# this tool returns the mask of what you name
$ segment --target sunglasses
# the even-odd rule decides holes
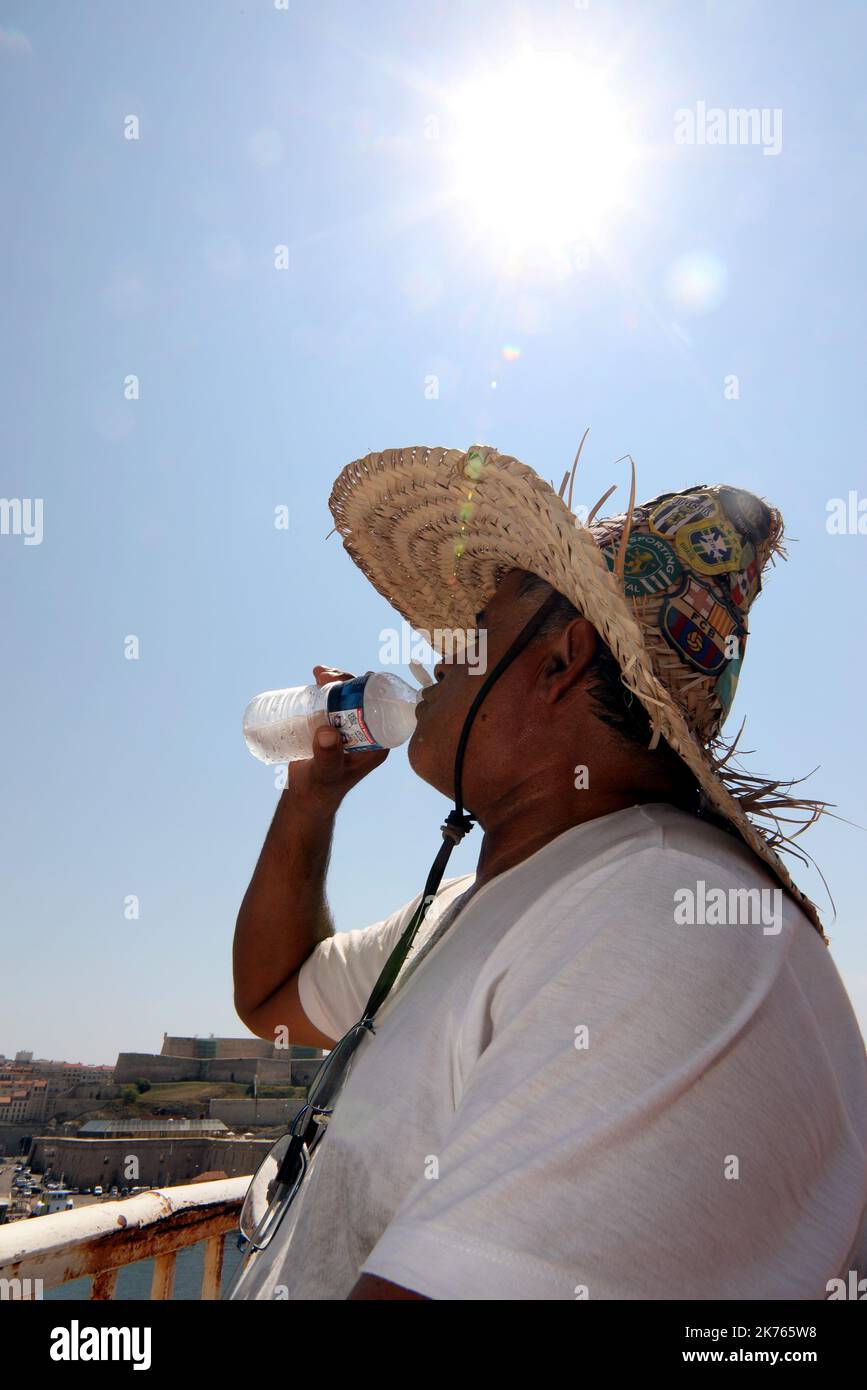
[[[336,1043],[318,1070],[309,1088],[306,1103],[296,1116],[289,1131],[278,1140],[255,1172],[245,1197],[239,1221],[240,1236],[239,1247],[246,1253],[264,1249],[269,1245],[299,1190],[308,1170],[312,1156],[327,1128],[335,1103],[348,1075],[354,1055],[365,1034],[374,1031],[371,1021],[366,1015]]]

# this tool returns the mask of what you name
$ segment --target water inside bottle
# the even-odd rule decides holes
[[[329,722],[324,711],[308,715],[299,715],[244,731],[245,740],[250,751],[256,758],[267,763],[281,763],[311,757],[312,743],[315,729]]]
[[[245,712],[243,724],[244,737],[250,752],[259,760],[268,763],[288,762],[312,756],[312,738],[316,727],[327,722],[324,709],[316,709],[321,693],[314,687],[295,687],[285,690],[265,692],[251,701]]]

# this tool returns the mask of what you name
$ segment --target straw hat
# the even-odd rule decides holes
[[[760,590],[763,569],[781,548],[782,518],[754,494],[732,487],[699,485],[635,506],[635,469],[628,513],[595,521],[594,514],[615,488],[609,490],[583,523],[563,498],[568,472],[558,493],[528,466],[487,446],[474,445],[467,451],[419,446],[373,453],[344,467],[334,484],[328,504],[346,550],[378,590],[417,632],[468,631],[508,568],[527,570],[546,580],[594,625],[620,664],[623,682],[646,709],[653,729],[652,748],[663,737],[693,772],[710,810],[725,819],[766,864],[826,941],[816,907],[794,884],[776,850],[792,844],[781,824],[792,809],[805,813],[797,835],[820,815],[825,805],[788,795],[790,785],[754,776],[732,766],[733,745],[723,743],[718,734],[731,705],[747,638],[749,608]],[[770,823],[760,828],[753,815]]]

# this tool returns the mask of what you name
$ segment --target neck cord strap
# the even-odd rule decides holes
[[[374,1032],[372,1021],[391,989],[401,969],[417,932],[438,889],[453,848],[474,827],[474,820],[464,812],[462,794],[463,763],[470,730],[480,705],[494,683],[525,647],[559,601],[560,596],[555,591],[545,601],[525,626],[485,680],[475,697],[466,716],[457,747],[454,778],[455,790],[455,805],[441,827],[443,842],[430,869],[421,898],[406,928],[388,958],[370,996],[360,1022]]]

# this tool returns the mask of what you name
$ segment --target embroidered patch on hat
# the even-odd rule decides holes
[[[649,525],[656,534],[665,538],[673,537],[684,527],[691,524],[695,525],[711,519],[724,520],[715,497],[705,491],[692,493],[678,494],[662,502],[650,515]]]
[[[662,593],[674,587],[683,574],[682,567],[671,545],[661,538],[644,533],[631,533],[627,543],[624,568],[624,586],[626,594],[631,597],[645,597],[650,594]],[[613,542],[603,548],[603,553],[610,570],[614,570],[619,548],[619,542]]]
[[[719,490],[719,497],[725,514],[742,536],[754,543],[766,539],[769,533],[771,517],[770,510],[761,499],[748,492],[722,486]]]
[[[741,569],[742,546],[739,536],[731,524],[721,518],[703,526],[684,525],[677,531],[674,544],[678,554],[687,566],[707,575],[716,575]]]
[[[729,661],[717,680],[715,687],[715,691],[723,710],[721,722],[725,720],[730,710],[736,691],[743,658],[743,650],[745,643],[745,638],[741,638],[741,654]]]
[[[739,607],[749,607],[761,589],[760,569],[755,549],[751,542],[746,542],[742,548],[741,562],[744,567],[740,571],[730,574],[731,597]]]
[[[727,661],[739,655],[745,629],[735,614],[703,583],[691,575],[686,575],[679,592],[664,601],[659,618],[660,629],[669,645],[694,667],[706,674],[720,674]]]

